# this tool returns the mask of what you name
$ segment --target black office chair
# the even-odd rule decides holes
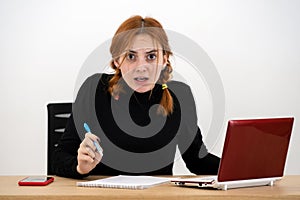
[[[48,146],[47,151],[48,149],[47,156],[47,174],[50,175],[54,174],[51,168],[52,162],[52,155],[54,151],[58,144],[58,142],[65,128],[67,120],[70,116],[72,109],[72,103],[50,103],[47,105],[48,117]]]

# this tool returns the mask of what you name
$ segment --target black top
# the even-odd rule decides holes
[[[68,122],[64,133],[54,154],[53,171],[60,176],[79,178],[90,174],[99,175],[137,174],[150,175],[171,175],[177,145],[179,149],[188,169],[193,173],[198,174],[217,174],[220,159],[208,152],[202,140],[202,136],[199,128],[197,125],[197,118],[195,104],[190,88],[185,83],[174,81],[168,82],[168,88],[173,98],[174,109],[173,113],[166,117],[157,114],[157,110],[163,91],[160,84],[156,84],[152,91],[142,93],[134,92],[124,81],[120,82],[123,86],[123,91],[120,95],[118,100],[112,98],[109,92],[107,92],[108,82],[112,76],[107,74],[95,74],[87,79],[81,87],[72,108],[72,114]],[[81,175],[76,171],[77,161],[77,151],[86,131],[84,130],[83,125],[86,121],[89,125],[92,133],[96,134],[101,140],[100,144],[104,150],[104,155],[101,161],[89,174]]]

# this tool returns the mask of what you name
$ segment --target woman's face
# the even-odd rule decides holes
[[[163,55],[162,49],[160,45],[152,39],[149,35],[145,34],[140,34],[135,36],[131,45],[128,49],[119,59],[115,61],[115,65],[121,70],[122,77],[131,88],[136,91],[141,93],[146,92],[152,89],[159,78],[161,71],[165,65],[167,60],[166,55]]]

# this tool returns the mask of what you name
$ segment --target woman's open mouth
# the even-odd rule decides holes
[[[144,82],[149,80],[149,78],[147,77],[135,77],[134,80],[140,82]]]

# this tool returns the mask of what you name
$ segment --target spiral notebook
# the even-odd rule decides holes
[[[158,177],[148,176],[136,176],[118,175],[120,176],[115,176],[91,181],[77,182],[77,186],[84,187],[92,187],[109,188],[130,189],[144,189],[158,185],[166,183],[171,181],[171,178]]]

